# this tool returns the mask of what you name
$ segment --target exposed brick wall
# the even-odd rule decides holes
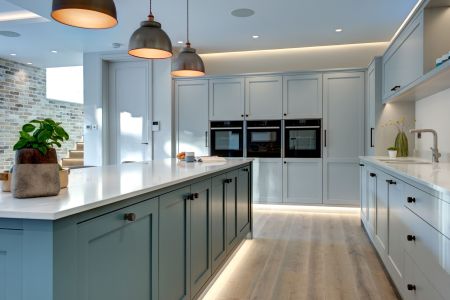
[[[61,123],[70,136],[70,140],[64,143],[62,148],[57,150],[59,159],[68,156],[68,150],[74,149],[76,142],[82,140],[83,128],[83,105],[81,104],[50,100],[46,99],[46,74],[44,69],[26,65],[11,61],[0,59],[0,171],[7,170],[12,166],[14,158],[14,152],[12,148],[14,144],[18,139],[18,132],[23,124],[35,118],[51,118]]]

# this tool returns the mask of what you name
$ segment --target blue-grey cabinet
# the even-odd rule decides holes
[[[192,295],[196,295],[212,274],[211,257],[211,180],[210,179],[191,185],[192,196],[189,201],[190,209],[190,243],[191,247],[190,252],[190,262],[191,270],[190,274],[191,292]]]
[[[190,243],[189,235],[190,231],[188,217],[190,213],[189,199],[191,188],[188,186],[160,196],[159,201],[159,216],[160,220],[159,227],[159,299],[171,300],[190,299],[189,290],[190,284],[188,278],[189,271]]]
[[[81,223],[77,227],[78,243],[77,241],[78,283],[78,300],[95,299],[106,299],[110,300],[119,299],[157,299],[158,241],[158,199],[151,199],[98,217]]]
[[[238,234],[244,234],[250,223],[250,192],[249,188],[250,176],[250,167],[245,167],[238,170],[237,194],[237,226]]]
[[[225,192],[226,204],[226,237],[227,247],[231,249],[236,245],[238,240],[237,211],[237,191],[239,171],[228,172],[227,176]]]
[[[22,241],[23,231],[21,230],[0,229],[0,300],[18,300],[23,299],[22,296]]]
[[[227,184],[227,174],[223,174],[212,178],[211,195],[211,228],[212,234],[211,238],[212,268],[213,272],[217,269],[224,260],[226,256],[227,245],[226,238],[226,208],[225,187]]]

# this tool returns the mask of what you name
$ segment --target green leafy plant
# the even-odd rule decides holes
[[[395,147],[390,147],[386,149],[389,151],[397,151],[397,148]]]
[[[61,123],[56,122],[53,120],[48,118],[43,120],[33,120],[26,124],[22,126],[22,130],[19,132],[20,136],[19,140],[14,146],[13,150],[18,150],[27,148],[31,148],[39,150],[44,156],[47,152],[47,151],[55,146],[60,147],[62,142],[69,139],[68,133],[61,127]]]

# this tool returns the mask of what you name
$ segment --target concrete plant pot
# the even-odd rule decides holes
[[[388,150],[388,154],[390,159],[394,159],[397,158],[397,151],[395,150]]]
[[[57,157],[55,149],[49,149],[45,155],[41,154],[37,149],[22,149],[16,151],[15,164],[13,168],[11,187],[11,190],[15,198],[30,198],[37,197],[54,196],[58,194],[60,190],[60,185],[59,166],[57,161]]]

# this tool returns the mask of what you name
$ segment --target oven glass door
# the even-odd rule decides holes
[[[285,147],[286,157],[309,158],[321,158],[320,141],[320,128],[286,128],[285,143]]]
[[[243,134],[242,130],[236,129],[216,129],[211,131],[211,136],[212,144],[211,155],[214,155],[226,157],[243,157]]]
[[[281,157],[281,130],[278,128],[271,129],[261,128],[256,129],[249,129],[247,132],[247,157]]]

